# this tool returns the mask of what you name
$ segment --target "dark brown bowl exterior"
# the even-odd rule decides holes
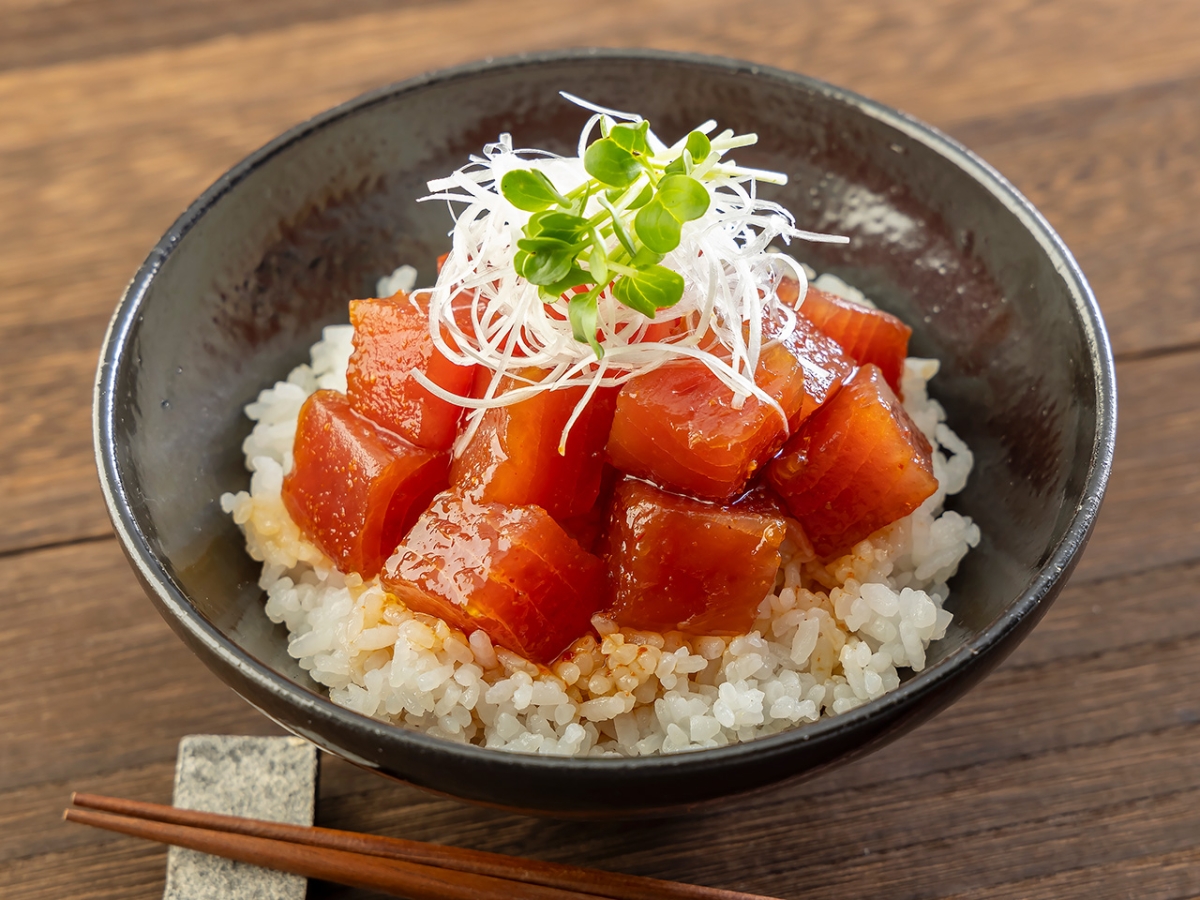
[[[116,531],[147,593],[184,642],[236,691],[284,727],[345,758],[424,787],[478,802],[558,815],[617,815],[680,808],[804,775],[862,754],[943,709],[996,665],[1023,638],[1058,592],[1089,536],[1111,468],[1117,402],[1111,353],[1095,299],[1069,252],[1033,207],[988,166],[933,129],[861,97],[802,76],[728,60],[648,51],[570,51],[486,62],[421,77],[363,96],[295,128],[236,166],[191,206],[157,245],[121,300],[105,343],[95,395],[96,451],[101,480]],[[443,203],[415,204],[430,178],[445,174],[504,131],[519,145],[571,151],[586,113],[558,98],[561,89],[619,108],[636,104],[662,136],[674,138],[705,119],[761,137],[738,161],[786,172],[791,182],[774,193],[807,228],[850,235],[850,246],[800,245],[792,248],[818,270],[839,274],[914,326],[911,352],[943,361],[932,389],[978,460],[969,487],[952,504],[980,524],[984,538],[954,579],[950,634],[931,648],[930,665],[894,692],[849,713],[747,744],[689,754],[630,760],[563,760],[464,747],[369,719],[333,705],[286,654],[286,633],[265,618],[256,569],[217,497],[247,484],[239,445],[250,429],[241,407],[306,357],[322,326],[345,320],[347,300],[372,295],[376,278],[409,261],[429,283],[451,224]]]

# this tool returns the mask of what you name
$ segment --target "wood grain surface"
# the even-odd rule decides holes
[[[842,84],[931,121],[991,161],[1039,206],[1076,254],[1097,292],[1117,351],[1121,422],[1114,478],[1093,540],[1071,583],[1031,638],[987,681],[935,721],[868,757],[813,781],[679,819],[649,823],[569,824],[474,808],[373,777],[337,760],[324,759],[318,822],[797,898],[1200,897],[1200,258],[1200,5],[1194,0],[802,0],[616,0],[608,3],[463,0],[0,0],[0,384],[0,763],[0,897],[152,898],[161,894],[165,853],[158,847],[61,823],[58,814],[72,789],[168,801],[177,739],[188,732],[273,733],[277,730],[188,655],[143,596],[112,537],[96,484],[89,431],[92,380],[103,329],[129,276],[175,216],[227,167],[290,125],[365,90],[430,69],[486,56],[566,46],[645,46],[716,53],[782,66]],[[315,883],[310,897],[348,897],[355,892]]]

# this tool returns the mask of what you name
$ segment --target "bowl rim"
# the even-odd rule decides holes
[[[700,774],[730,761],[765,761],[789,751],[793,744],[815,741],[895,713],[942,686],[951,677],[981,660],[1025,619],[1034,615],[1072,569],[1092,530],[1110,476],[1115,443],[1117,404],[1115,370],[1110,343],[1098,304],[1076,260],[1042,214],[997,170],[943,132],[909,115],[845,89],[799,73],[721,56],[650,49],[583,48],[534,52],[477,61],[422,74],[359,95],[290,128],[231,167],[190,204],[154,246],[126,288],[105,334],[93,392],[93,441],[100,484],[115,533],[142,583],[153,591],[156,605],[176,630],[183,630],[240,677],[305,713],[311,726],[319,721],[368,736],[382,752],[391,743],[422,753],[449,754],[464,762],[522,771],[591,771],[616,775],[628,771],[643,775],[669,771]],[[268,161],[313,133],[395,97],[435,85],[526,67],[587,61],[625,62],[635,60],[716,68],[729,73],[761,77],[822,96],[891,127],[955,165],[996,198],[1039,243],[1069,289],[1096,382],[1096,432],[1081,498],[1065,531],[1025,589],[999,619],[943,659],[911,677],[894,690],[851,711],[742,743],[675,754],[620,758],[557,757],[507,752],[442,739],[353,712],[287,678],[235,645],[198,611],[152,550],[137,521],[116,452],[116,383],[139,320],[140,309],[160,269],[194,225],[239,183]],[[280,722],[285,728],[362,765],[379,769],[380,761],[356,758],[310,729]]]

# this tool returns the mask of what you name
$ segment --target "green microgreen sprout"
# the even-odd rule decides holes
[[[680,246],[684,225],[703,217],[710,207],[710,194],[702,179],[713,167],[701,168],[715,154],[709,138],[701,131],[691,131],[675,156],[655,155],[648,139],[649,122],[617,123],[607,116],[600,118],[600,135],[587,146],[582,163],[591,179],[563,196],[544,173],[536,169],[512,169],[500,179],[500,192],[514,207],[532,213],[517,247],[513,265],[518,274],[537,287],[544,302],[553,302],[574,289],[568,301],[568,316],[575,340],[590,344],[599,359],[604,352],[598,340],[598,298],[606,287],[618,302],[653,319],[659,309],[673,307],[683,297],[684,279],[679,273],[661,264],[665,255]],[[601,209],[589,217],[586,213],[590,198],[596,199]]]

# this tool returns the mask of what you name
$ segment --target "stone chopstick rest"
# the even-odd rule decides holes
[[[176,807],[304,825],[313,825],[318,753],[313,744],[296,737],[256,737],[217,735],[192,735],[182,738],[178,752],[173,802]],[[308,881],[300,876],[278,872],[173,846],[169,849],[164,900],[303,900]]]

